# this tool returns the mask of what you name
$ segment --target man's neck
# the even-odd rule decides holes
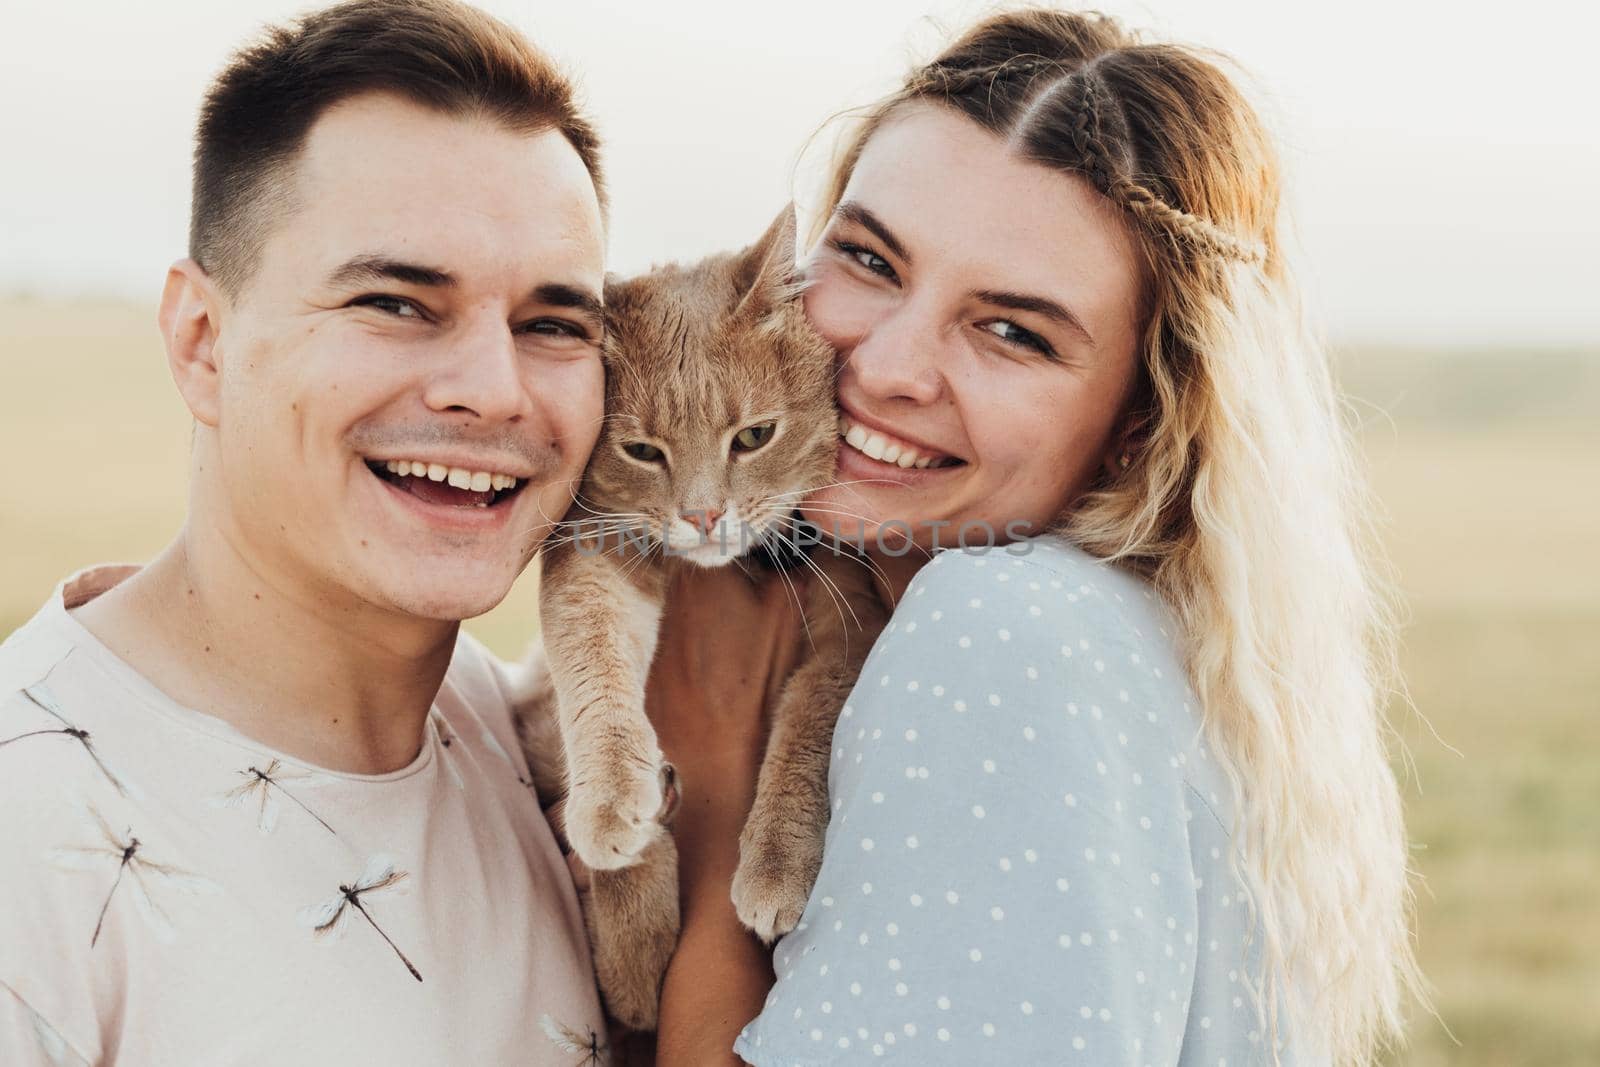
[[[348,773],[379,774],[403,768],[418,755],[427,716],[449,664],[459,624],[417,618],[316,591],[253,566],[221,536],[196,536],[187,528],[157,559],[134,576],[73,612],[75,619],[173,700],[221,719],[257,741],[307,763]]]

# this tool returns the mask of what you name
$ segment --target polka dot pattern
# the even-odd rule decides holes
[[[1248,899],[1230,868],[1228,789],[1200,734],[1198,709],[1173,642],[1175,621],[1145,583],[1057,539],[1040,538],[1009,550],[941,552],[921,570],[874,648],[835,733],[829,781],[831,815],[823,866],[799,928],[774,948],[776,982],[761,1014],[741,1032],[734,1051],[758,1066],[889,1061],[910,1064],[1036,1063],[1166,1065],[1260,1064],[1271,1061],[1247,982],[1259,973],[1259,935],[1250,940]]]

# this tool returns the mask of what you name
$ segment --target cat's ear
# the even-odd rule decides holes
[[[739,254],[734,277],[735,291],[739,294],[735,315],[759,318],[776,307],[793,299],[798,293],[798,272],[795,263],[797,225],[793,203],[786,205],[759,240]]]

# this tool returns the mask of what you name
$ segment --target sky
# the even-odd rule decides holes
[[[1533,348],[1600,344],[1600,209],[1600,150],[1591,54],[1600,23],[1595,6],[1530,0],[1514,6],[1351,0],[1313,5],[1258,0],[1147,0],[1097,5],[1154,37],[1221,49],[1245,68],[1249,92],[1279,137],[1309,300],[1330,335],[1342,342]],[[486,0],[481,5],[520,28],[576,75],[604,137],[613,201],[610,266],[622,273],[749,243],[787,200],[812,203],[836,112],[872,101],[989,5],[953,0],[807,0],[805,4]],[[255,29],[308,7],[279,0],[79,0],[18,5],[7,12],[0,68],[0,292],[155,300],[167,265],[185,250],[193,121],[207,80]]]

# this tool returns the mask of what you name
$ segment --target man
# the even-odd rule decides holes
[[[559,72],[505,25],[446,0],[355,0],[275,31],[237,56],[211,87],[198,126],[190,257],[169,270],[159,317],[173,378],[195,421],[189,520],[168,548],[145,568],[97,568],[72,578],[0,652],[0,1063],[568,1064],[604,1030],[574,891],[512,735],[503,672],[457,624],[498,604],[567,505],[600,426],[603,217],[596,140]]]

